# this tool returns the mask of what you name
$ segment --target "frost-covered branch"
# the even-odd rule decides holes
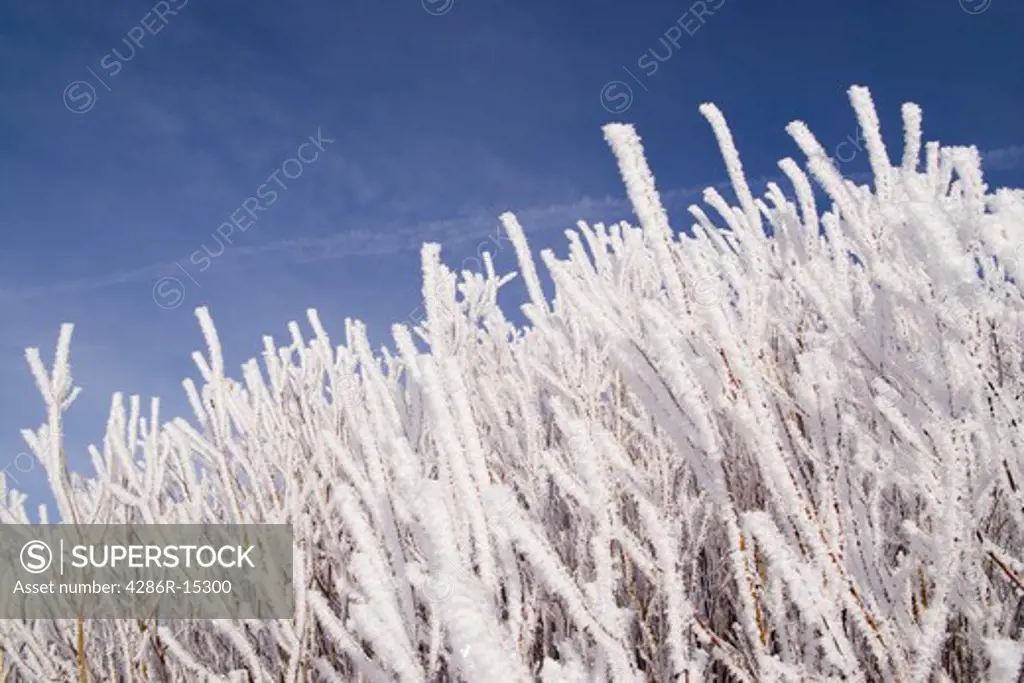
[[[3,668],[9,680],[258,681],[807,681],[1013,680],[1023,663],[1024,575],[1024,334],[1024,192],[985,186],[977,150],[923,142],[920,107],[904,105],[903,154],[893,166],[867,89],[849,92],[869,152],[874,184],[861,187],[843,177],[803,122],[787,126],[806,161],[780,161],[795,199],[773,182],[762,199],[751,193],[732,133],[716,106],[701,106],[721,147],[738,206],[709,188],[704,207],[691,206],[692,239],[669,220],[635,130],[621,123],[604,128],[641,226],[584,224],[567,231],[568,257],[539,254],[555,286],[547,299],[523,229],[511,213],[500,217],[521,262],[529,327],[516,328],[497,305],[498,293],[516,274],[497,274],[487,254],[484,273],[454,273],[443,264],[439,245],[423,245],[424,323],[393,328],[394,349],[372,350],[363,324],[348,319],[338,345],[309,310],[309,335],[294,321],[283,345],[267,336],[262,361],[247,362],[238,381],[228,377],[211,316],[196,310],[208,352],[193,354],[203,383],[182,383],[194,416],[161,423],[158,403],[114,396],[103,443],[89,448],[92,476],[68,473],[61,417],[74,400],[69,361],[71,326],[62,327],[52,369],[31,348],[26,355],[45,404],[46,423],[23,435],[47,473],[57,501],[54,523],[290,523],[296,536],[294,619],[163,622],[140,621],[3,621]],[[25,522],[24,497],[0,482],[5,522]],[[820,213],[812,182],[828,195],[831,209]]]

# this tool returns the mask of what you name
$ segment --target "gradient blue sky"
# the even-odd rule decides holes
[[[285,3],[183,0],[117,3],[111,8],[33,0],[12,0],[0,6],[0,174],[0,465],[33,502],[49,501],[42,472],[27,459],[19,430],[44,420],[43,405],[23,359],[24,347],[37,346],[51,358],[61,321],[75,322],[71,365],[83,392],[68,416],[68,451],[72,467],[89,471],[85,445],[101,441],[112,391],[162,396],[164,419],[187,411],[180,381],[198,374],[188,356],[203,343],[192,310],[207,303],[218,325],[230,369],[260,352],[263,333],[287,340],[286,323],[313,306],[340,343],[345,316],[363,319],[381,344],[391,322],[407,319],[419,303],[419,243],[440,240],[446,262],[455,266],[495,234],[499,212],[517,211],[535,249],[564,244],[562,232],[578,218],[612,220],[630,217],[614,161],[599,128],[610,120],[637,123],[672,215],[688,226],[684,207],[725,176],[714,137],[696,107],[713,100],[727,115],[749,176],[778,176],[777,159],[799,153],[783,129],[790,120],[803,118],[829,149],[857,132],[845,91],[854,83],[871,87],[893,155],[901,148],[899,105],[906,100],[923,105],[926,140],[975,145],[988,153],[987,180],[992,185],[1019,185],[1024,174],[1024,48],[1024,6],[1017,0],[877,0],[854,2],[707,0],[702,21],[699,3],[659,1],[424,0]],[[212,235],[301,145],[319,130],[333,141],[287,185],[246,230],[204,271],[189,256],[204,246],[217,250]],[[845,149],[844,172],[866,171],[866,155]],[[514,267],[513,249],[505,242],[495,261],[505,271]],[[653,72],[651,49],[664,59]]]

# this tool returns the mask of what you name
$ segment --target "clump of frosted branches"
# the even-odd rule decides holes
[[[197,311],[209,354],[194,354],[204,384],[183,383],[196,418],[160,424],[157,400],[144,418],[138,398],[114,397],[103,447],[89,450],[96,473],[88,479],[66,473],[60,419],[74,397],[68,365],[70,326],[63,328],[52,372],[29,350],[29,360],[48,409],[47,422],[25,436],[48,473],[62,523],[292,523],[296,535],[295,618],[259,621],[4,621],[0,626],[8,680],[287,681],[937,681],[1014,680],[1021,666],[1024,581],[1024,441],[1019,420],[1024,414],[1024,193],[986,187],[976,149],[922,145],[919,107],[905,104],[903,160],[889,159],[868,92],[854,87],[849,94],[867,142],[874,187],[846,181],[802,122],[787,128],[806,157],[805,171],[789,158],[779,163],[796,199],[771,182],[763,199],[753,197],[724,118],[712,104],[700,108],[718,137],[739,207],[709,188],[703,198],[714,214],[693,205],[693,238],[670,226],[635,131],[624,124],[604,127],[641,226],[577,224],[566,260],[540,254],[557,288],[549,301],[542,290],[522,229],[511,214],[502,216],[529,294],[529,328],[516,329],[495,302],[509,275],[449,271],[436,244],[422,247],[426,321],[415,329],[394,325],[394,350],[372,351],[361,323],[347,321],[344,344],[335,347],[312,310],[309,336],[291,322],[291,343],[280,348],[266,337],[263,364],[245,363],[240,381],[227,378],[217,336],[205,308]],[[23,495],[3,491],[3,523],[26,522]],[[820,213],[812,181],[832,200]]]

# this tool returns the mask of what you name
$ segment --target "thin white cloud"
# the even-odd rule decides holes
[[[483,240],[499,231],[498,217],[503,210],[496,207],[490,212],[479,211],[476,215],[422,222],[409,227],[390,226],[373,231],[353,230],[324,237],[291,239],[250,246],[236,246],[226,250],[221,258],[231,260],[275,255],[290,263],[302,263],[361,256],[386,255],[418,250],[424,242],[437,242],[449,246],[474,240]],[[602,198],[585,197],[574,202],[514,210],[527,233],[574,228],[578,220],[611,222],[628,218],[633,212],[627,198],[606,196]],[[189,260],[187,253],[176,261],[151,264],[130,270],[36,286],[0,289],[0,303],[68,293],[76,293],[147,280],[155,281],[164,276],[179,274],[177,264]],[[706,188],[727,189],[732,185],[727,181],[677,188],[663,192],[662,197],[666,205],[673,206],[687,199],[699,197]],[[755,185],[780,178],[761,178],[750,180]]]
[[[485,238],[497,228],[500,209],[487,213],[423,222],[412,226],[372,231],[354,230],[322,237],[276,241],[261,245],[232,247],[223,254],[228,259],[278,255],[291,264],[361,256],[385,255],[418,250],[424,241],[451,245]],[[528,208],[514,211],[527,232],[539,232],[559,228],[573,228],[579,219],[610,222],[628,217],[633,211],[625,198],[607,196],[599,199],[585,197],[575,202]],[[130,270],[36,286],[0,289],[0,302],[100,289],[133,282],[157,279],[174,272],[176,261],[151,264]],[[1011,170],[1024,167],[1024,144],[981,152],[985,169]],[[676,188],[662,193],[663,202],[670,207],[690,198],[698,198],[707,187],[726,191],[732,186],[728,180],[712,184]],[[768,182],[786,182],[783,176],[761,177],[749,181],[754,186],[762,186]],[[870,177],[869,173],[847,174],[851,180],[864,180]]]
[[[169,264],[153,264],[131,270],[116,272],[98,276],[81,278],[43,285],[4,289],[0,289],[0,302],[15,300],[22,300],[45,296],[99,289],[127,283],[140,281],[151,278],[155,279],[166,273]]]
[[[982,152],[982,161],[984,170],[1014,170],[1024,167],[1024,145],[1012,145],[1007,147]]]
[[[392,254],[417,250],[423,242],[430,241],[450,245],[476,239],[484,239],[496,229],[500,210],[495,210],[491,216],[480,211],[475,215],[423,222],[404,228],[350,231],[317,238],[303,238],[279,241],[253,246],[237,246],[226,250],[221,258],[232,259],[277,255],[291,263],[299,263],[357,256]],[[606,197],[602,199],[586,198],[570,203],[530,208],[515,212],[530,232],[561,227],[573,227],[578,219],[617,219],[628,215],[629,205],[625,199]],[[29,299],[44,296],[100,289],[133,282],[154,280],[177,271],[176,261],[151,264],[130,270],[36,286],[0,289],[0,302]],[[187,262],[187,253],[178,262]]]

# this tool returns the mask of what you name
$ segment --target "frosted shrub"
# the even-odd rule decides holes
[[[1024,193],[986,187],[975,148],[922,147],[919,108],[905,104],[903,160],[889,159],[867,90],[849,92],[871,156],[873,188],[844,180],[803,123],[787,128],[806,157],[806,173],[791,158],[780,162],[796,200],[771,183],[763,200],[752,196],[724,117],[712,104],[701,108],[718,138],[739,207],[709,189],[703,197],[712,214],[693,205],[693,238],[670,227],[635,131],[623,124],[604,127],[641,226],[577,224],[565,260],[540,254],[556,288],[553,300],[544,296],[522,229],[512,215],[502,215],[529,294],[527,329],[512,326],[495,302],[509,275],[452,272],[441,263],[437,244],[422,247],[426,321],[416,329],[393,326],[394,350],[372,351],[361,323],[346,321],[345,344],[335,347],[311,310],[309,336],[291,322],[291,343],[279,349],[268,336],[262,365],[250,360],[238,381],[226,377],[216,332],[205,308],[197,311],[209,353],[193,355],[205,384],[183,383],[196,418],[161,424],[156,399],[144,417],[138,398],[114,397],[103,447],[91,449],[92,479],[66,474],[60,419],[75,396],[68,367],[71,326],[63,327],[51,371],[31,348],[27,356],[47,405],[46,424],[24,435],[48,473],[61,522],[289,522],[296,532],[296,612],[292,620],[171,622],[113,621],[2,622],[4,667],[12,680],[435,681],[1013,681],[1020,671],[1024,622],[1023,312]],[[23,495],[3,490],[3,522],[27,522]],[[832,201],[820,213],[811,178]]]

